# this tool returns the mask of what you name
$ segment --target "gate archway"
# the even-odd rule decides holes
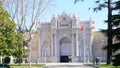
[[[72,54],[72,49],[70,48],[72,48],[71,44],[71,40],[69,38],[65,37],[61,39],[60,42],[60,62],[69,62],[71,58],[69,58]]]

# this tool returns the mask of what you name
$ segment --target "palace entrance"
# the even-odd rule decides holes
[[[70,62],[71,58],[69,57],[73,54],[70,53],[72,52],[71,45],[71,40],[65,37],[66,38],[62,38],[60,42],[60,62]]]

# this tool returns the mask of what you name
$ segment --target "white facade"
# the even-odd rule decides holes
[[[68,14],[64,12],[62,14],[57,16],[56,18],[54,15],[50,22],[44,22],[42,23],[40,22],[38,30],[39,32],[39,44],[38,48],[39,52],[38,57],[39,61],[37,62],[69,62],[70,58],[71,60],[71,62],[84,62],[91,61],[92,59],[92,28],[94,23],[95,22],[91,20],[91,19],[87,21],[80,21],[78,16],[72,15]],[[83,30],[80,29],[83,28]]]

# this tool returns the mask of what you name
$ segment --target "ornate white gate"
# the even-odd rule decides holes
[[[62,44],[60,49],[61,53],[60,51],[61,55],[67,56],[70,56],[71,54],[71,44],[69,43],[66,43]]]
[[[71,40],[65,37],[61,39],[60,44],[60,62],[69,62],[70,60],[69,56],[71,56],[72,49],[71,48]]]

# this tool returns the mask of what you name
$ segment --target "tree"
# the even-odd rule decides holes
[[[3,9],[1,1],[0,2],[0,55],[5,57],[6,56],[12,56],[10,55],[17,56],[13,54],[18,50],[15,50],[19,48],[17,47],[16,46],[16,40],[17,42],[16,38],[18,38],[21,39],[15,35],[21,36],[18,34],[17,34],[15,30],[16,30],[16,26],[15,22],[10,19],[10,17],[9,13],[5,10]]]
[[[119,57],[118,59],[119,54],[117,53],[115,52],[118,51],[119,48],[120,50],[119,43],[119,42],[116,43],[112,40],[114,40],[114,36],[117,36],[116,38],[118,39],[118,35],[120,35],[120,28],[117,28],[120,26],[119,22],[120,24],[119,17],[120,17],[119,12],[116,11],[120,10],[120,6],[118,5],[120,5],[120,1],[119,0],[113,1],[111,0],[105,1],[102,3],[100,3],[100,0],[96,1],[96,4],[97,2],[99,6],[96,8],[94,8],[95,12],[97,10],[101,10],[103,8],[108,8],[108,20],[105,22],[108,22],[108,28],[105,32],[107,33],[108,39],[108,43],[106,49],[107,47],[107,64],[110,64],[112,59],[113,64],[114,65],[118,65],[120,62],[118,62],[120,59]],[[113,61],[112,57],[113,58],[115,59]],[[112,13],[115,12],[117,13]]]
[[[111,62],[112,50],[110,47],[112,46],[112,37],[113,39],[112,35],[111,30],[112,32],[112,23],[111,18],[112,20],[111,16],[112,18],[112,9],[111,0],[108,0],[108,4],[107,2],[108,6],[108,23],[107,34],[108,38],[107,45],[108,46],[107,53],[107,64],[110,64]]]
[[[31,37],[33,33],[35,28],[36,28],[35,25],[37,22],[38,21],[40,20],[41,15],[46,8],[49,7],[50,3],[51,5],[52,0],[2,0],[4,8],[8,11],[10,15],[12,20],[16,22],[17,26],[17,32],[22,32],[20,33],[24,34],[24,32],[26,29],[30,37],[28,40],[25,41],[28,43],[29,43],[31,39]]]
[[[0,1],[1,6],[0,4],[0,55],[5,56],[12,56],[10,55],[17,57],[21,59],[22,54],[21,56],[23,48],[22,47],[22,33],[18,32],[16,32],[16,26],[15,22],[10,19],[10,16],[7,11],[2,8],[2,4]]]
[[[41,15],[48,6],[49,8],[50,3],[51,5],[52,0],[2,0],[4,8],[8,11],[12,20],[16,22],[17,26],[17,27],[16,31],[22,33],[23,36],[26,31],[25,31],[26,29],[30,37],[28,40],[27,39],[25,43],[29,43],[31,39],[31,37],[33,33],[35,28],[36,28],[35,25],[37,22],[38,21],[40,20]]]
[[[111,48],[113,53],[112,58],[112,64],[115,66],[120,66],[120,12],[119,14],[120,6],[120,1],[119,0],[113,3],[114,5],[115,6],[111,9],[114,11],[116,11],[116,14],[113,14],[112,17],[112,24],[114,29],[112,30],[113,40],[112,48]]]
[[[19,62],[19,66],[20,65],[22,58],[22,53],[23,49],[22,44],[22,33],[18,32],[15,32],[17,33],[13,35],[15,35],[14,38],[15,43],[14,43],[16,47],[16,48],[12,56],[13,56],[17,57],[18,61],[16,62]]]
[[[7,11],[5,11],[2,7],[2,5],[0,5],[0,55],[4,56],[5,55],[12,55],[12,54],[14,51],[15,46],[12,44],[14,44],[13,41],[14,37],[13,39],[14,35],[13,35],[15,32],[16,24],[12,21],[11,20],[9,15]],[[1,3],[1,2],[0,1],[0,3]]]

